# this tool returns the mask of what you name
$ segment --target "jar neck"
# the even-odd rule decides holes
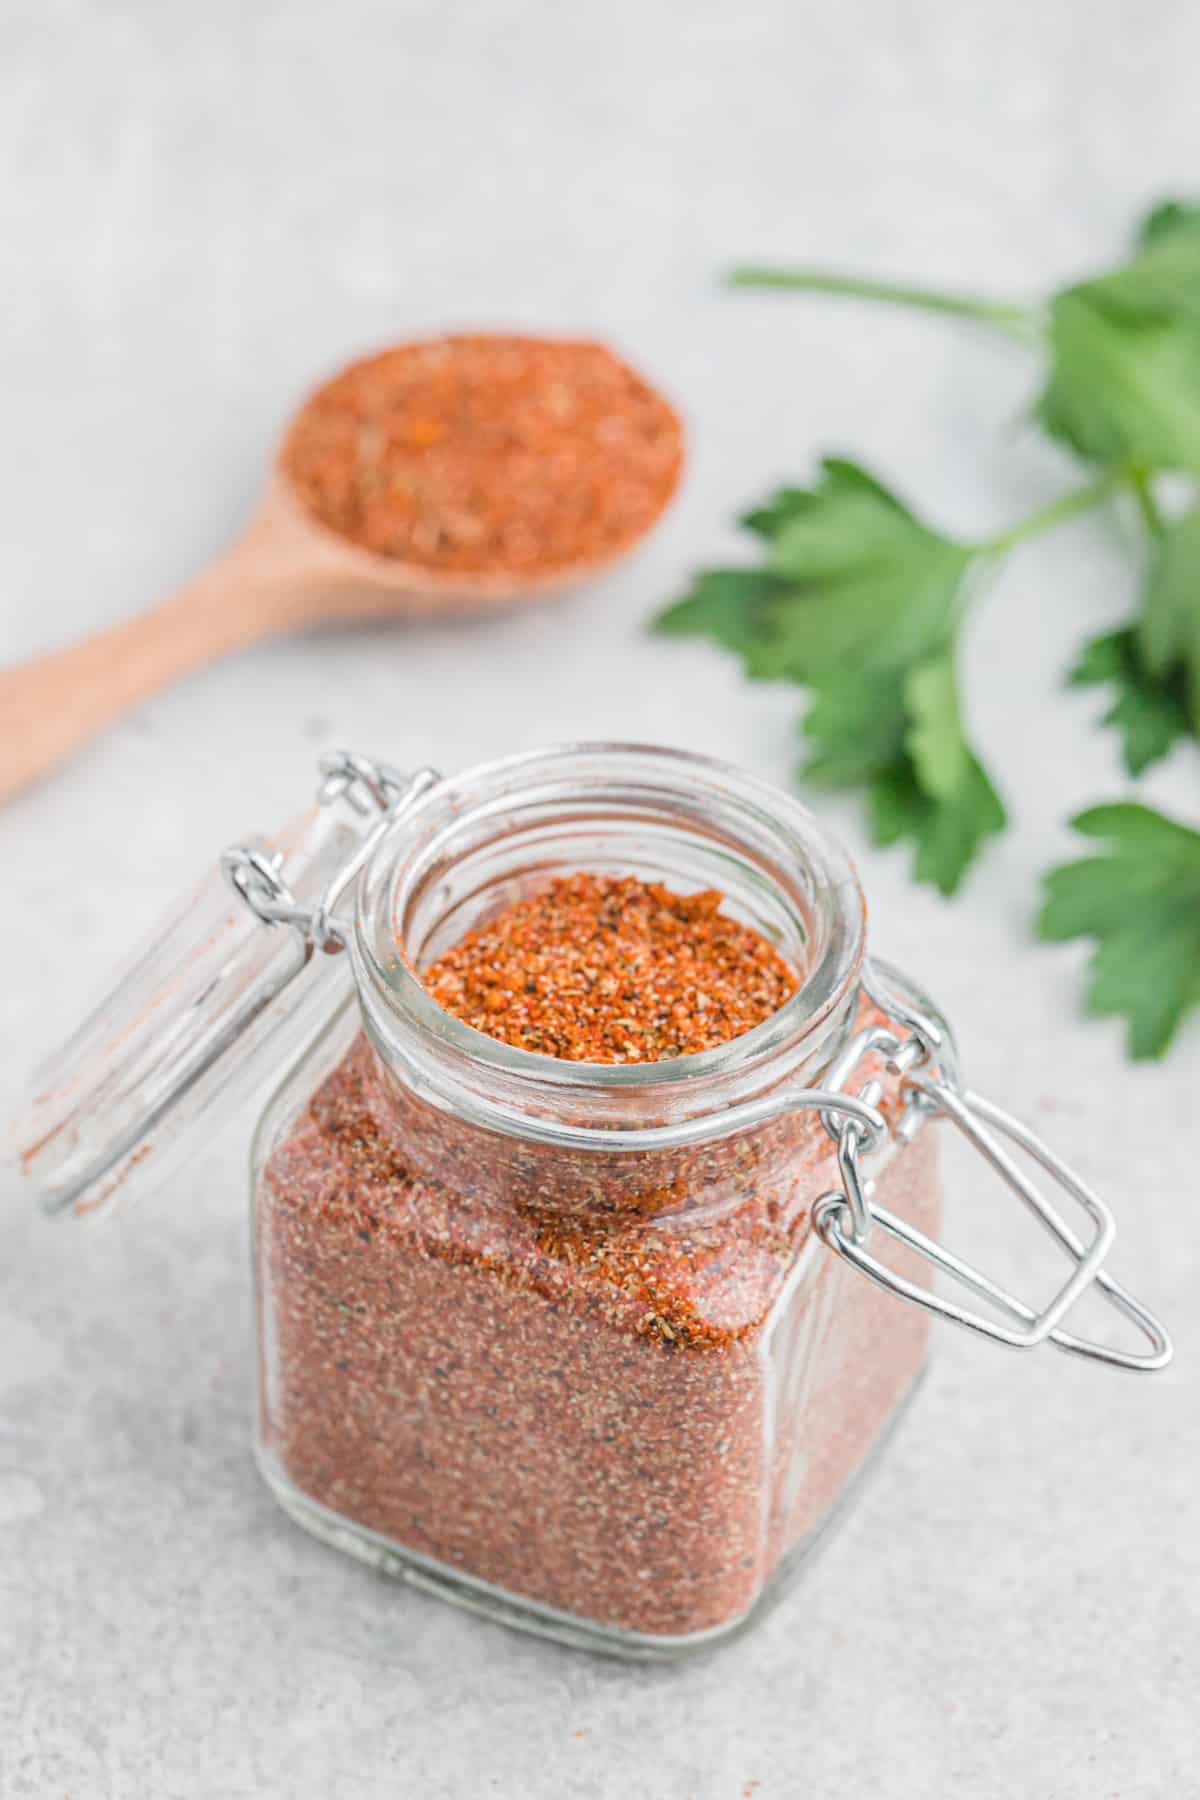
[[[365,1025],[383,1073],[439,1108],[510,1135],[615,1149],[670,1132],[720,1131],[720,1113],[780,1087],[815,1085],[844,1042],[854,1020],[865,933],[863,898],[850,861],[807,810],[773,786],[721,763],[669,749],[600,745],[563,747],[487,765],[440,784],[385,836],[360,886],[351,951]],[[715,887],[725,896],[725,909],[765,935],[797,972],[797,992],[762,1025],[713,1049],[659,1063],[604,1065],[566,1062],[508,1046],[458,1021],[430,1000],[416,973],[477,925],[555,876],[579,870],[655,881],[682,892]]]

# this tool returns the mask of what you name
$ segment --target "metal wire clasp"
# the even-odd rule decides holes
[[[1073,1261],[1072,1273],[1040,1311],[872,1200],[872,1183],[863,1178],[859,1159],[880,1146],[878,1134],[834,1104],[821,1111],[822,1124],[835,1143],[842,1186],[819,1199],[814,1210],[814,1226],[826,1245],[882,1289],[976,1334],[1015,1349],[1032,1349],[1046,1340],[1066,1352],[1134,1371],[1162,1368],[1172,1356],[1171,1342],[1158,1321],[1103,1268],[1116,1231],[1110,1210],[1077,1175],[1027,1127],[990,1102],[963,1088],[952,1043],[936,1022],[908,1002],[903,982],[868,964],[863,977],[864,990],[882,1011],[909,1030],[905,1039],[885,1026],[869,1026],[856,1035],[830,1069],[825,1088],[840,1091],[866,1056],[879,1055],[891,1073],[902,1076],[906,1105],[896,1135],[908,1139],[925,1119],[942,1117],[953,1123]],[[935,1293],[889,1268],[866,1247],[875,1227],[968,1289],[987,1298],[1014,1323],[1001,1323]],[[1136,1326],[1150,1346],[1148,1352],[1124,1351],[1079,1337],[1063,1328],[1064,1317],[1091,1285]],[[1004,1140],[1020,1149],[1044,1170],[1082,1209],[1092,1228],[1085,1239],[1077,1234],[1008,1152]],[[882,1083],[873,1077],[854,1097],[875,1108],[882,1094]]]
[[[436,771],[424,767],[408,777],[386,764],[341,749],[322,755],[318,762],[321,779],[317,797],[322,806],[343,800],[362,817],[377,811],[378,821],[322,892],[314,908],[300,906],[283,876],[283,854],[246,846],[231,846],[221,856],[221,869],[232,888],[263,924],[292,926],[304,942],[306,962],[315,948],[334,955],[346,945],[346,926],[335,917],[335,909],[354,880],[369,861],[382,836],[400,813],[415,804],[441,778]]]

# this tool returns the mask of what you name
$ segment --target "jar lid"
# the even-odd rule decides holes
[[[230,1087],[240,1103],[332,1015],[349,989],[348,957],[313,955],[341,947],[336,907],[397,806],[425,791],[432,776],[409,782],[382,766],[339,752],[323,759],[319,804],[270,838],[258,835],[245,840],[178,902],[84,1023],[36,1072],[16,1140],[21,1162],[47,1212],[89,1214],[109,1209],[136,1175],[139,1191],[168,1175]]]

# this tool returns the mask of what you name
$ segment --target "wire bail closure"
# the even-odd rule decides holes
[[[880,1147],[879,1134],[835,1105],[821,1110],[822,1124],[835,1143],[842,1188],[822,1195],[814,1209],[814,1225],[824,1244],[887,1293],[1008,1348],[1031,1349],[1047,1341],[1064,1352],[1123,1369],[1146,1372],[1162,1368],[1172,1359],[1172,1344],[1160,1323],[1102,1266],[1115,1236],[1115,1222],[1107,1205],[1027,1126],[962,1085],[952,1044],[933,1020],[907,1004],[883,965],[865,965],[862,986],[873,1003],[910,1031],[905,1040],[883,1026],[870,1026],[854,1036],[828,1072],[826,1088],[840,1091],[867,1055],[881,1055],[890,1071],[903,1077],[908,1108],[896,1131],[906,1141],[926,1119],[944,1118],[953,1123],[1073,1261],[1072,1273],[1040,1311],[872,1200],[872,1183],[862,1177],[859,1158]],[[874,1227],[947,1274],[961,1286],[988,1299],[1014,1322],[1004,1325],[889,1270],[866,1246]],[[1145,1352],[1119,1350],[1069,1332],[1061,1321],[1092,1285],[1137,1328],[1150,1347]],[[1082,1239],[1007,1152],[1003,1139],[1023,1150],[1080,1206],[1091,1224],[1090,1234]],[[875,1108],[883,1085],[873,1078],[854,1097]]]

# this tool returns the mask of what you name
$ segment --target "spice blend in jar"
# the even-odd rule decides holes
[[[314,519],[366,549],[437,574],[539,580],[612,561],[648,530],[671,498],[682,470],[683,440],[679,419],[665,399],[613,353],[595,342],[477,333],[400,345],[350,365],[316,391],[292,424],[281,450],[281,470]]]

